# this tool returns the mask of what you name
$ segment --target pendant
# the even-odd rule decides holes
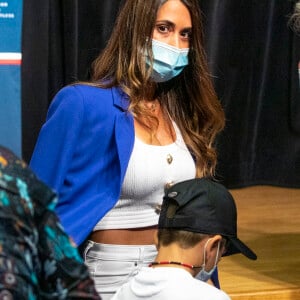
[[[166,159],[169,165],[170,164],[171,164],[173,160],[173,158],[171,154],[168,154]]]

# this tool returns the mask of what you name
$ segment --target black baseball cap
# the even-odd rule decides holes
[[[251,260],[257,260],[256,254],[237,237],[237,211],[235,202],[229,191],[222,185],[216,182],[206,178],[196,178],[189,180],[180,182],[172,186],[166,191],[164,196],[159,219],[158,228],[164,228],[182,230],[212,235],[219,234],[227,240],[228,244],[226,247],[226,251],[223,256],[233,255],[231,254],[241,253]]]

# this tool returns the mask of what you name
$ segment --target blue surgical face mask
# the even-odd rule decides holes
[[[161,42],[156,40],[152,40],[153,62],[151,78],[156,82],[164,82],[169,80],[180,74],[186,65],[188,65],[188,54],[189,50],[188,48],[182,49],[177,48]],[[146,57],[146,62],[149,67],[150,65],[150,61],[148,57]]]
[[[210,271],[206,271],[204,266],[203,268],[202,266],[202,269],[200,271],[195,277],[197,279],[205,282],[209,280],[211,277],[216,268],[216,264]]]
[[[217,266],[218,257],[219,253],[220,243],[219,241],[218,246],[215,261],[214,267],[209,271],[207,271],[205,270],[206,256],[206,248],[208,243],[210,239],[208,239],[204,247],[204,258],[201,270],[200,271],[195,277],[195,278],[205,282],[209,280],[211,277]]]

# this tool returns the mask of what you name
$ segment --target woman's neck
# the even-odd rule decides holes
[[[146,116],[141,116],[135,117],[135,123],[134,121],[135,129],[135,134],[143,141],[148,144],[157,145],[159,146],[171,144],[176,140],[176,136],[175,131],[173,127],[172,122],[166,110],[165,110],[157,99],[150,101],[143,100],[142,104],[146,110]]]

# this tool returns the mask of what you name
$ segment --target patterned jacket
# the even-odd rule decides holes
[[[9,150],[0,146],[0,299],[100,299],[95,289],[93,281],[90,277],[87,268],[84,264],[76,248],[63,229],[54,211],[57,200],[56,194],[36,177],[23,161],[19,159]]]

